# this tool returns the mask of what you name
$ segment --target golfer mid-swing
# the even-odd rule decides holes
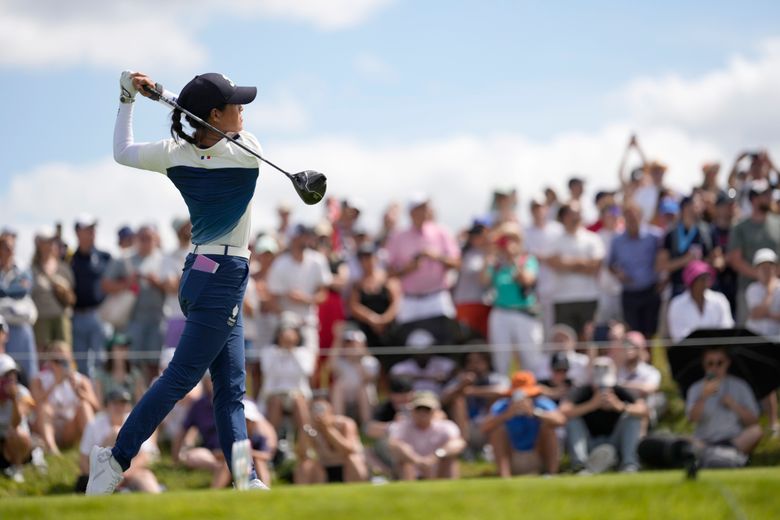
[[[187,121],[195,130],[191,136],[184,131],[179,110],[172,112],[171,139],[150,143],[133,143],[132,110],[137,91],[150,98],[143,87],[155,88],[155,83],[144,74],[125,71],[120,78],[121,100],[115,127],[113,148],[115,160],[121,164],[167,175],[182,195],[188,207],[192,223],[192,247],[185,263],[179,289],[179,300],[187,321],[172,361],[135,407],[120,431],[113,449],[94,446],[90,454],[90,469],[87,495],[112,494],[144,440],[149,438],[174,405],[194,387],[208,369],[211,375],[214,391],[214,411],[220,444],[235,482],[249,478],[249,488],[266,489],[249,462],[234,465],[231,452],[234,442],[246,440],[247,436],[242,398],[245,392],[244,345],[241,307],[249,272],[250,205],[258,175],[258,159],[187,116]],[[255,136],[243,131],[242,109],[256,97],[256,87],[238,87],[222,74],[209,73],[197,76],[184,87],[178,97],[179,105],[219,129],[260,152]]]

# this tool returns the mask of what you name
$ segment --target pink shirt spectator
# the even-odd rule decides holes
[[[435,222],[426,221],[420,230],[413,227],[404,231],[399,232],[390,238],[387,245],[388,262],[392,268],[401,269],[411,261],[417,255],[426,250],[445,257],[456,259],[460,257],[460,251],[454,238],[449,231]],[[427,258],[421,260],[417,270],[405,276],[401,279],[403,293],[407,295],[424,295],[448,289],[447,276],[447,269],[439,262]]]
[[[389,439],[394,440],[399,440],[409,445],[419,456],[430,456],[439,448],[443,447],[448,442],[461,436],[458,426],[453,422],[449,420],[433,420],[430,427],[424,430],[417,428],[411,419],[407,418],[391,424],[388,431]]]

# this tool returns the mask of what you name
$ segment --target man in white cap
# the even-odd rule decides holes
[[[70,264],[75,280],[74,289],[76,296],[74,307],[72,328],[73,332],[73,348],[79,371],[88,376],[93,376],[98,355],[103,349],[106,340],[103,324],[98,314],[98,307],[106,297],[101,287],[101,280],[111,260],[111,254],[95,248],[95,240],[97,219],[90,214],[81,214],[76,218],[75,229],[78,245],[72,256]]]
[[[30,430],[28,423],[28,417],[34,407],[34,402],[28,389],[18,382],[18,367],[12,358],[3,352],[0,356],[0,469],[15,482],[24,482],[21,470],[21,465],[30,458],[33,448]]]
[[[763,248],[757,251],[753,259],[753,265],[756,270],[757,279],[748,286],[745,296],[748,313],[746,327],[753,332],[770,338],[780,335],[780,280],[777,275],[778,257],[773,249]],[[780,436],[780,420],[778,416],[778,409],[777,394],[773,391],[763,400],[762,404],[766,409],[772,433],[775,437]]]
[[[460,268],[460,251],[452,234],[445,228],[434,221],[428,196],[421,193],[412,196],[408,204],[411,225],[408,229],[398,232],[389,239],[387,245],[389,271],[391,275],[399,277],[401,281],[403,296],[397,321],[402,324],[433,318],[455,318],[455,308],[450,292],[449,271]]]

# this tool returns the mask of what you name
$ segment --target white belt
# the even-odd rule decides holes
[[[235,246],[223,245],[192,245],[189,250],[190,253],[197,254],[209,254],[216,255],[235,256],[249,259],[250,255],[250,251],[248,249]]]

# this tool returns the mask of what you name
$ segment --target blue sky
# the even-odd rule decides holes
[[[0,132],[7,149],[0,172],[0,195],[8,196],[10,187],[27,175],[55,163],[76,170],[109,158],[119,72],[125,67],[146,71],[175,91],[197,72],[222,71],[239,83],[260,86],[258,120],[246,122],[265,144],[268,155],[293,161],[292,167],[319,167],[315,150],[346,142],[366,155],[391,156],[390,150],[412,150],[427,158],[421,147],[464,136],[481,146],[496,136],[509,136],[540,149],[549,151],[572,133],[585,141],[601,136],[613,143],[609,127],[634,128],[654,136],[660,154],[687,167],[702,158],[674,157],[675,148],[661,143],[691,140],[690,145],[720,157],[732,156],[738,146],[756,145],[739,139],[769,121],[738,120],[734,136],[700,131],[712,125],[703,114],[724,113],[723,120],[711,123],[721,127],[735,126],[731,109],[707,106],[684,117],[652,117],[656,114],[676,114],[664,102],[681,91],[667,82],[671,77],[682,84],[681,103],[695,95],[697,85],[722,72],[732,82],[715,101],[734,104],[748,82],[730,62],[736,56],[763,71],[776,56],[761,47],[779,37],[780,4],[769,2],[569,2],[345,0],[338,5],[363,5],[366,13],[329,26],[315,0],[301,1],[301,12],[288,12],[278,0],[244,1],[232,16],[204,2],[180,4],[176,11],[158,13],[123,1],[97,9],[92,2],[73,2],[74,9],[58,20],[39,9],[18,0],[0,1],[0,18],[34,20],[50,42],[0,36],[0,98],[7,100]],[[167,135],[166,111],[147,101],[137,103],[136,132],[138,139],[153,140]],[[136,36],[147,40],[143,45],[122,36],[126,24],[156,16],[164,33]],[[359,165],[346,158],[340,191],[338,170],[332,175],[332,188],[346,194]],[[80,46],[63,37],[58,43],[55,28],[78,33],[83,26],[86,43]],[[652,84],[627,101],[627,92],[643,78]],[[174,52],[182,40],[201,50],[187,56]],[[563,179],[575,165],[548,172]],[[610,173],[621,151],[618,146],[609,157]],[[767,132],[765,145],[774,147],[778,139]],[[327,166],[339,168],[336,157],[326,161]],[[195,5],[186,16],[184,5]],[[428,167],[436,170],[433,154]],[[395,169],[408,166],[399,159]],[[714,78],[713,89],[723,86]]]

